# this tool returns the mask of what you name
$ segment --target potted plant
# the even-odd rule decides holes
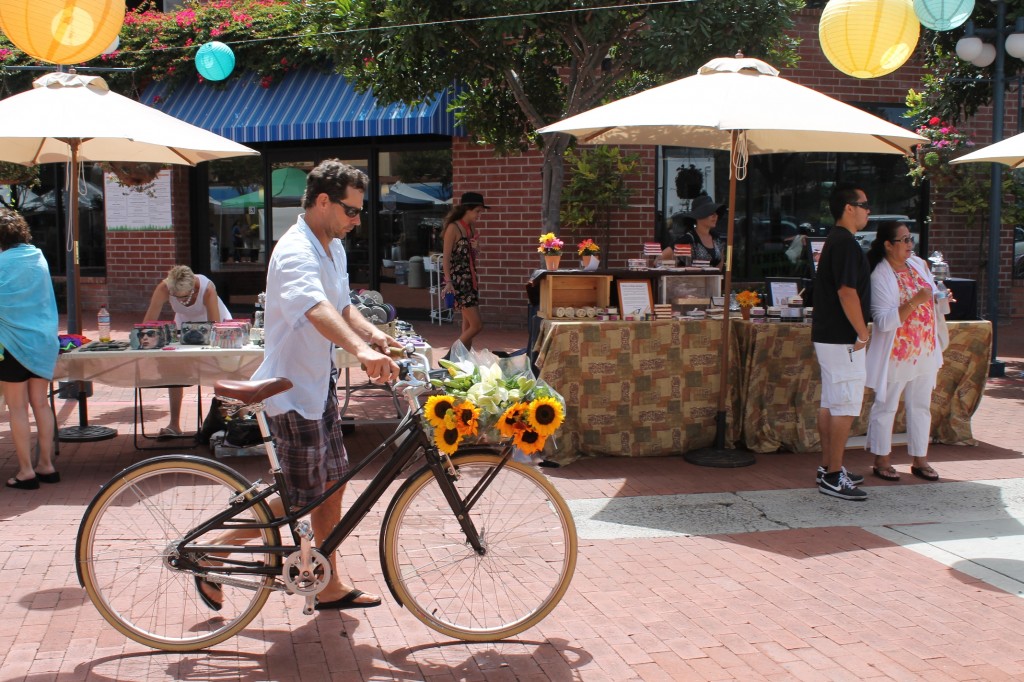
[[[747,290],[736,293],[736,302],[739,306],[741,311],[742,319],[749,320],[750,316],[751,308],[759,304],[760,298],[756,292]]]
[[[591,239],[587,238],[579,243],[577,249],[584,269],[590,269],[592,261],[599,258],[600,247]]]
[[[539,241],[540,245],[537,250],[544,256],[546,270],[557,270],[560,263],[561,251],[565,243],[552,232],[541,234]]]
[[[119,185],[130,188],[139,192],[147,192],[153,185],[160,171],[164,168],[164,164],[141,162],[105,162],[100,165],[104,171],[111,173],[115,176]]]

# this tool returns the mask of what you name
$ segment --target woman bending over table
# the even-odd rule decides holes
[[[943,362],[943,347],[947,333],[939,318],[945,313],[937,309],[933,297],[933,280],[925,262],[913,254],[913,241],[908,227],[900,221],[885,221],[880,224],[868,255],[872,271],[871,309],[874,329],[866,356],[867,386],[876,391],[867,430],[867,447],[874,455],[873,475],[885,480],[898,481],[900,476],[890,463],[893,424],[901,395],[905,405],[908,439],[907,453],[914,459],[910,470],[914,476],[931,481],[938,480],[939,476],[927,461],[931,416],[931,397],[938,371]]]
[[[217,323],[230,320],[231,316],[225,304],[218,296],[213,282],[203,275],[196,275],[188,266],[179,265],[172,268],[165,279],[156,285],[143,322],[159,321],[165,303],[169,303],[174,314],[174,321],[180,330],[182,322],[202,322],[207,321]],[[169,396],[170,412],[168,425],[159,431],[159,437],[170,438],[182,436],[180,421],[180,414],[184,388],[178,386],[168,388]]]
[[[61,479],[52,460],[54,447],[55,421],[48,400],[48,392],[58,356],[58,316],[54,292],[47,263],[40,249],[31,245],[31,235],[27,223],[17,212],[0,207],[0,386],[10,414],[11,431],[18,463],[18,472],[6,481],[6,487],[24,490],[36,490],[42,483],[57,483]],[[31,436],[28,414],[30,405],[36,422],[40,456],[34,468],[31,459]]]

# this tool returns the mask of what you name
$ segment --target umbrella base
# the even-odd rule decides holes
[[[93,442],[110,439],[118,435],[116,430],[108,427],[92,425],[87,426],[74,426],[61,428],[58,432],[58,437],[61,442]]]
[[[686,452],[683,456],[686,461],[695,465],[720,468],[736,468],[753,465],[756,461],[754,454],[748,451],[732,449],[709,447]]]

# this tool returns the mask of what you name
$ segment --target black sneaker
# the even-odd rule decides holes
[[[860,485],[864,482],[865,478],[863,475],[854,474],[849,472],[845,467],[841,467],[841,471],[845,473],[851,484],[855,487]],[[820,466],[817,468],[816,483],[820,484],[823,476],[828,471],[824,466]]]
[[[867,492],[853,486],[844,470],[839,472],[826,473],[818,484],[818,488],[820,493],[836,497],[847,500],[862,501],[867,499]]]

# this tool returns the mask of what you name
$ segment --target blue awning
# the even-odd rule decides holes
[[[400,104],[379,106],[371,92],[359,94],[338,74],[299,70],[287,74],[268,88],[261,87],[259,76],[249,73],[230,80],[225,87],[193,81],[181,85],[168,94],[167,83],[155,83],[145,90],[141,101],[168,114],[241,143],[273,142],[400,135],[435,134],[449,136],[463,134],[456,127],[453,114],[447,111],[451,96],[449,90],[442,91],[429,102],[413,107]]]

